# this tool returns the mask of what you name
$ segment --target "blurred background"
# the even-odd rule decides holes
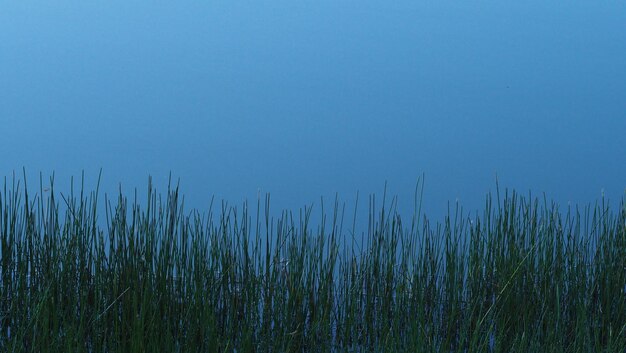
[[[379,205],[386,184],[388,198],[397,194],[399,213],[412,216],[417,179],[424,174],[423,211],[434,221],[440,220],[457,201],[469,214],[482,213],[487,193],[506,188],[554,200],[561,205],[594,203],[603,193],[615,207],[624,199],[626,184],[626,3],[613,1],[455,1],[285,0],[253,1],[178,1],[173,3],[117,0],[104,2],[40,1],[1,2],[0,7],[0,173],[10,183],[14,173],[21,180],[24,167],[29,187],[38,187],[41,172],[45,188],[54,172],[55,190],[67,193],[72,175],[77,186],[84,171],[86,190],[93,190],[102,169],[101,194],[145,195],[150,174],[158,190],[165,191],[170,173],[185,197],[185,209],[207,210],[212,196],[239,206],[246,200],[256,205],[257,195],[271,194],[272,210],[297,210],[307,204],[320,211],[320,196],[328,209],[337,194],[351,220],[358,191],[359,224],[367,221],[367,195],[375,193]]]

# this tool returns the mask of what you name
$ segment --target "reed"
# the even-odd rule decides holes
[[[114,201],[105,197],[105,226],[99,225],[98,192],[72,191],[68,196],[55,192],[53,178],[45,198],[42,183],[36,195],[14,178],[10,183],[5,180],[0,199],[0,352],[330,352],[626,352],[626,208],[623,202],[616,211],[603,200],[592,207],[560,209],[557,204],[509,192],[487,197],[483,216],[467,217],[457,205],[442,222],[434,224],[421,215],[419,206],[410,222],[404,224],[395,207],[395,199],[378,207],[370,196],[368,232],[344,231],[344,207],[336,200],[319,224],[311,224],[311,207],[305,207],[297,213],[286,211],[276,220],[270,216],[270,195],[253,206],[230,207],[224,202],[217,211],[185,213],[178,187],[171,185],[162,197],[149,182],[146,202],[130,201],[120,193]],[[417,186],[416,205],[421,201]]]

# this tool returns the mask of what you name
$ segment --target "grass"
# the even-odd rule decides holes
[[[419,187],[416,191],[416,213],[406,224],[395,211],[395,199],[377,209],[374,196],[370,196],[368,230],[360,235],[344,230],[344,208],[336,201],[319,224],[311,224],[311,207],[306,207],[297,213],[284,211],[279,219],[271,219],[269,195],[250,209],[247,203],[238,209],[222,204],[218,211],[185,213],[177,185],[170,187],[162,197],[148,184],[148,197],[142,208],[136,198],[131,204],[121,193],[115,201],[106,199],[105,226],[99,227],[98,190],[68,195],[56,194],[53,181],[47,197],[34,196],[14,178],[9,188],[6,179],[0,198],[0,352],[360,352],[626,352],[626,206],[613,211],[604,200],[592,207],[560,209],[556,204],[511,193],[487,197],[483,216],[468,218],[458,207],[441,223],[433,224],[421,215]],[[39,196],[45,194],[40,180]]]

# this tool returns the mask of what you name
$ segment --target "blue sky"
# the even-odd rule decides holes
[[[345,1],[230,1],[158,2],[132,1],[0,2],[0,119],[2,126],[0,170],[5,177],[26,168],[30,185],[54,172],[59,190],[67,190],[70,177],[85,173],[88,187],[92,188],[102,167],[104,191],[115,192],[119,182],[129,197],[135,187],[144,192],[150,174],[160,189],[166,185],[169,173],[180,182],[188,207],[205,209],[212,195],[235,204],[255,199],[258,191],[271,193],[274,207],[295,210],[324,196],[330,202],[336,193],[351,206],[357,191],[361,194],[360,210],[365,211],[367,194],[381,195],[386,181],[390,195],[398,195],[400,211],[411,214],[416,179],[425,173],[424,208],[432,218],[441,219],[449,202],[459,201],[469,211],[481,210],[487,193],[495,190],[497,174],[501,188],[510,187],[524,194],[545,195],[563,204],[595,202],[603,190],[615,205],[624,197],[626,185],[626,54],[626,3],[614,1]]]

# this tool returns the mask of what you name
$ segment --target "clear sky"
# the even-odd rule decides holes
[[[367,210],[366,195],[376,193],[380,198],[386,181],[390,195],[398,195],[400,211],[411,214],[416,178],[425,173],[424,208],[433,219],[442,218],[448,201],[458,200],[467,211],[482,209],[486,193],[495,190],[496,173],[501,186],[548,197],[565,204],[595,202],[603,190],[615,206],[625,195],[626,173],[626,1],[459,1],[444,0],[348,1],[342,0],[192,1],[0,1],[0,170],[3,177],[26,168],[30,184],[37,184],[40,171],[46,178],[55,171],[57,187],[65,191],[71,177],[85,172],[88,189],[94,188],[100,167],[103,171],[102,189],[111,193],[121,181],[124,192],[145,191],[149,174],[162,189],[170,173],[179,180],[188,207],[207,208],[211,195],[234,204],[256,199],[257,191],[272,193],[273,207],[295,210],[324,196],[329,203],[336,193],[350,205],[360,190],[360,210]]]

